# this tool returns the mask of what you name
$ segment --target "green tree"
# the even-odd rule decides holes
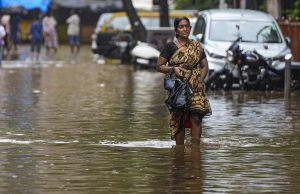
[[[194,9],[201,10],[214,8],[218,8],[219,4],[219,0],[174,0],[174,2],[176,9]]]
[[[219,0],[174,0],[175,5],[177,9],[195,9],[202,10],[207,9],[218,8],[219,6]],[[248,0],[247,3],[247,8],[250,9],[261,10],[262,8],[265,12],[266,10],[266,0]],[[240,0],[226,0],[228,7],[233,8],[239,8],[240,6]]]
[[[292,19],[293,21],[298,15],[299,17],[299,8],[300,10],[299,4],[299,0],[297,0],[292,3],[294,4],[290,6],[290,7],[283,11],[285,15],[286,15]]]

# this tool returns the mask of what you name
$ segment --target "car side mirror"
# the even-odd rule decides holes
[[[201,43],[203,39],[203,34],[199,33],[201,34],[194,35],[196,36],[196,40],[200,41]]]
[[[290,47],[291,41],[290,37],[284,37],[284,39],[288,47]]]

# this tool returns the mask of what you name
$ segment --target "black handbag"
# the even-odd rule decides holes
[[[178,78],[172,78],[171,73],[171,72],[166,75],[164,82],[164,87],[170,92],[165,102],[166,105],[170,112],[179,112],[183,111],[188,107],[189,107],[192,94],[193,93],[189,86],[189,84],[185,81]]]

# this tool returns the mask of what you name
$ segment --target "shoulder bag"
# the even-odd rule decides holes
[[[174,71],[172,71],[165,75],[164,84],[165,89],[169,91],[169,95],[165,101],[165,103],[170,112],[180,112],[185,111],[185,109],[189,107],[192,94],[193,93],[189,86],[189,84],[185,81],[178,78],[172,78],[172,72]]]

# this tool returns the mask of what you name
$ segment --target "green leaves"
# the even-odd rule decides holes
[[[200,10],[214,8],[218,8],[219,2],[219,0],[174,0],[175,5],[176,9],[195,9]]]

